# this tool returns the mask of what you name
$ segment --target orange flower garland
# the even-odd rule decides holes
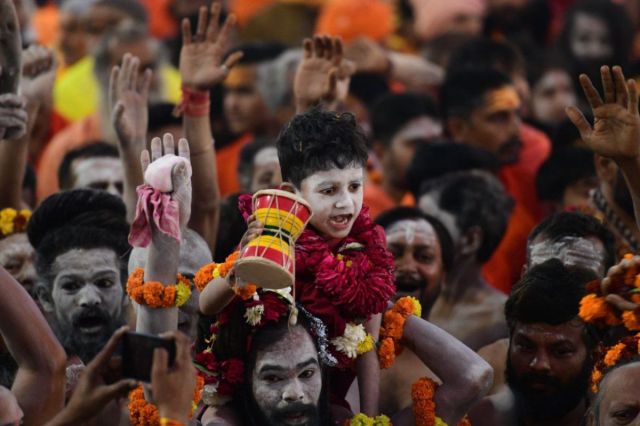
[[[207,285],[213,280],[219,278],[226,278],[233,266],[239,256],[240,252],[236,251],[227,257],[223,263],[211,263],[204,266],[196,273],[194,280],[196,287],[201,293]],[[248,300],[256,293],[257,287],[253,284],[247,284],[242,287],[234,287],[234,290],[238,296],[243,300]]]
[[[412,389],[411,393],[413,404],[413,409],[416,425],[417,426],[435,426],[436,424],[435,402],[433,400],[436,388],[436,384],[432,379],[424,377],[420,379],[412,385]]]
[[[145,305],[151,308],[160,308],[179,307],[188,301],[191,293],[191,282],[185,277],[180,274],[177,275],[177,285],[163,285],[162,283],[155,281],[144,282],[144,269],[140,268],[136,268],[127,281],[127,293],[133,301],[141,305]]]
[[[402,352],[402,347],[400,341],[403,335],[404,325],[408,316],[412,315],[421,316],[421,307],[419,301],[412,297],[403,297],[396,302],[393,307],[384,313],[382,325],[380,329],[380,338],[378,350],[378,356],[380,364],[380,368],[387,369],[395,362],[395,357]]]
[[[129,411],[130,421],[133,426],[160,426],[160,417],[157,407],[153,404],[145,400],[143,386],[141,385],[129,393]],[[204,385],[204,379],[198,375],[196,378],[196,386],[194,390],[194,394],[191,415],[194,413],[201,398]]]

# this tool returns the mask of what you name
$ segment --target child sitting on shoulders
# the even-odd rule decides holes
[[[329,356],[324,361],[331,366],[331,403],[349,408],[345,400],[346,393],[357,374],[360,393],[360,411],[370,416],[378,414],[379,368],[375,345],[379,332],[382,313],[395,292],[393,273],[393,256],[387,251],[383,230],[371,221],[367,207],[363,207],[363,189],[368,151],[366,138],[352,114],[324,111],[316,108],[294,117],[281,132],[277,142],[278,153],[284,184],[309,204],[313,213],[310,223],[295,244],[295,299],[308,311],[323,321],[329,341]],[[205,288],[200,297],[200,308],[203,314],[219,314],[235,297],[233,273],[228,273]],[[249,228],[241,243],[241,247],[259,235],[263,225],[249,216]],[[251,214],[251,203],[246,200],[240,208],[247,217]]]

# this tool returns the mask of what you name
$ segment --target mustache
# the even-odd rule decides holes
[[[98,321],[106,323],[110,321],[110,315],[103,309],[99,307],[94,307],[90,308],[85,308],[78,312],[72,315],[71,321],[74,326],[87,321]]]
[[[395,280],[396,288],[399,290],[415,290],[421,288],[423,288],[426,284],[420,276],[416,274],[396,273]]]
[[[317,413],[317,407],[311,404],[297,403],[293,403],[281,409],[274,411],[273,417],[277,419],[282,419],[290,415],[295,414],[301,414],[311,419],[315,417]]]
[[[560,389],[564,386],[558,379],[544,374],[531,373],[527,373],[520,377],[519,380],[523,387],[530,389],[532,384],[541,384],[556,389]]]

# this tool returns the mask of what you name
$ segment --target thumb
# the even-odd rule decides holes
[[[570,106],[565,109],[565,111],[568,117],[571,121],[576,127],[579,131],[583,140],[588,136],[591,131],[591,126],[582,113],[579,109],[574,106]]]

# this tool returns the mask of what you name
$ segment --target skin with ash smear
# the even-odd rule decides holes
[[[419,200],[419,208],[424,212],[440,220],[449,233],[455,246],[461,237],[461,233],[457,225],[455,216],[451,213],[440,208],[437,199],[437,195],[433,193],[428,193],[421,196]]]
[[[26,233],[17,233],[0,240],[0,265],[6,269],[29,293],[33,295],[34,287],[37,277],[34,262],[35,254],[34,250],[28,240]]]
[[[93,157],[74,160],[72,165],[73,183],[73,189],[82,188],[91,188],[103,190],[113,195],[122,197],[124,176],[122,163],[119,158],[113,157]]]
[[[313,214],[311,225],[322,234],[333,239],[342,239],[348,236],[354,223],[362,208],[363,200],[363,190],[364,172],[362,167],[348,167],[343,169],[333,169],[314,173],[303,180],[297,193],[301,196],[310,204]]]
[[[11,0],[0,0],[0,67],[2,70],[0,77],[0,94],[9,93],[17,93],[21,64],[21,45],[20,30]]]
[[[552,258],[558,258],[567,266],[573,266],[585,268],[593,271],[600,276],[604,276],[605,272],[604,260],[606,255],[604,246],[601,241],[594,237],[585,238],[581,237],[565,236],[556,241],[552,241],[536,238],[532,243],[529,249],[529,268],[542,263]]]
[[[592,412],[589,419],[589,426],[616,426],[623,425],[636,426],[640,425],[640,363],[636,362],[620,367],[610,372],[600,384],[600,390],[596,401],[597,407],[594,411],[598,413],[597,419]]]
[[[278,156],[276,147],[266,147],[258,152],[254,158],[252,179],[251,184],[251,191],[255,192],[259,190],[277,187],[282,181]]]
[[[574,55],[581,60],[594,61],[604,61],[612,57],[614,51],[610,36],[609,30],[605,22],[599,17],[583,13],[579,13],[575,18],[574,25],[571,32],[570,43],[571,49]]]
[[[441,250],[437,235],[431,224],[423,219],[397,221],[386,229],[386,233],[388,249],[395,256],[397,297],[408,296],[416,297],[424,304],[429,304],[437,294],[444,274],[442,260]]]
[[[576,104],[576,97],[570,76],[565,70],[549,70],[544,75],[535,85],[532,92],[532,111],[536,119],[545,123],[556,124],[565,119],[564,108]]]
[[[294,412],[280,419],[281,410],[285,410],[293,404],[301,404],[317,407],[319,402],[322,386],[322,378],[317,351],[308,332],[302,326],[295,326],[280,340],[257,353],[255,366],[252,376],[252,389],[256,403],[266,418],[272,420],[278,420],[285,424],[307,424],[308,419]]]
[[[93,335],[102,332],[105,324],[91,324],[84,327],[80,324],[76,327],[73,323],[74,316],[86,309],[92,307],[99,307],[103,310],[112,318],[117,318],[121,315],[123,296],[123,288],[121,282],[120,271],[116,255],[111,249],[100,248],[96,249],[73,249],[58,256],[53,265],[53,272],[55,276],[53,283],[52,298],[55,309],[55,316],[60,326],[64,328],[72,328],[81,334]]]

